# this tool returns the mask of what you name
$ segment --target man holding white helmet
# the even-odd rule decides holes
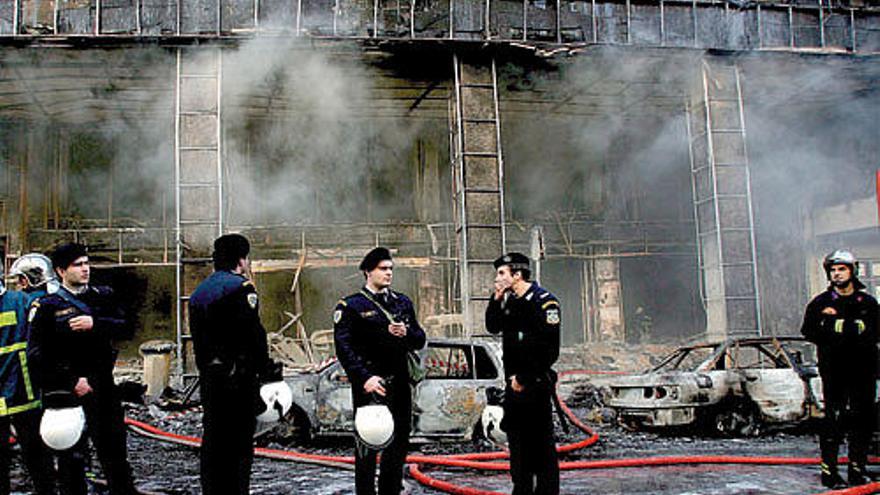
[[[0,264],[0,371],[0,451],[0,495],[7,495],[10,491],[9,471],[10,467],[10,448],[7,440],[10,434],[10,424],[15,427],[17,441],[21,447],[25,465],[38,495],[53,494],[53,468],[39,436],[41,406],[39,392],[28,368],[29,358],[27,351],[28,331],[26,318],[28,298],[23,292],[7,291],[3,281],[2,264]]]
[[[377,451],[382,450],[378,490],[379,495],[398,495],[402,488],[403,466],[408,451],[412,403],[408,353],[422,348],[425,344],[425,333],[417,321],[412,302],[404,295],[391,289],[393,274],[393,263],[389,249],[377,247],[366,254],[359,266],[366,282],[362,290],[339,301],[334,312],[334,338],[337,355],[350,380],[355,417],[356,440],[355,459],[356,466],[355,483],[357,495],[374,495],[376,491],[375,471]]]
[[[282,381],[282,366],[269,358],[266,332],[260,320],[258,298],[255,286],[248,278],[250,244],[243,235],[227,234],[215,239],[213,256],[214,272],[196,288],[189,300],[189,322],[194,345],[195,358],[200,376],[200,392],[203,409],[203,438],[200,453],[200,470],[202,490],[205,495],[245,495],[249,493],[250,476],[253,457],[253,439],[257,418],[268,421],[279,419],[290,406],[290,390]]]
[[[822,379],[825,414],[824,424],[820,434],[821,468],[821,483],[828,488],[842,488],[846,486],[837,469],[838,450],[844,434],[848,435],[849,445],[848,485],[859,485],[867,483],[866,465],[868,444],[875,419],[874,408],[878,329],[878,301],[862,290],[866,287],[857,279],[858,263],[851,251],[837,250],[824,257],[823,267],[830,284],[827,290],[815,297],[807,306],[801,331],[803,335],[817,346],[819,371]]]
[[[121,401],[113,376],[117,352],[112,345],[112,340],[130,337],[132,332],[120,305],[109,287],[92,285],[89,257],[85,245],[70,242],[57,247],[51,254],[52,265],[61,282],[59,290],[34,302],[29,314],[31,330],[31,345],[37,357],[45,410],[41,428],[46,434],[47,444],[64,448],[71,438],[78,438],[73,447],[55,450],[58,460],[58,475],[63,494],[84,495],[88,492],[85,473],[88,450],[86,440],[91,439],[109,486],[110,495],[128,495],[137,493],[128,461],[127,438]],[[76,429],[66,429],[68,416],[78,417],[76,410],[79,406],[83,410],[87,426],[81,437],[76,437]]]

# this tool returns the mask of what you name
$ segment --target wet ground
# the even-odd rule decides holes
[[[562,472],[562,494],[656,494],[660,495],[759,494],[798,495],[822,492],[815,466],[770,466],[692,465],[684,466],[567,471]],[[748,439],[724,439],[627,431],[617,426],[594,426],[601,437],[598,443],[581,451],[566,455],[562,460],[588,460],[687,455],[710,455],[813,457],[818,453],[813,433],[802,430],[779,431]],[[145,491],[169,494],[199,494],[198,457],[196,450],[129,434],[130,457],[139,486]],[[353,494],[353,475],[352,471],[257,458],[253,467],[252,494]],[[506,474],[465,470],[438,469],[426,467],[425,472],[439,479],[473,487],[510,493],[510,482]],[[200,412],[195,411],[178,416],[163,417],[166,412],[133,405],[128,413],[177,433],[198,434]],[[429,444],[413,447],[414,452],[437,454],[490,450],[490,446],[471,443],[458,444]],[[351,455],[352,449],[350,442],[339,440],[312,445],[300,449],[307,452],[334,455]],[[27,487],[16,455],[13,477],[13,489],[25,493]],[[440,493],[408,479],[410,494]],[[566,435],[559,429],[560,443],[580,440],[582,436],[573,432]],[[585,408],[576,409],[579,418],[588,414]]]

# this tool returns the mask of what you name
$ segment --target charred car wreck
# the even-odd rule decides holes
[[[611,395],[610,406],[615,409],[621,422],[632,427],[668,427],[693,425],[707,428],[723,435],[757,435],[765,425],[799,422],[822,415],[821,380],[818,375],[813,345],[798,337],[740,338],[718,343],[681,347],[663,359],[661,363],[647,373],[615,379],[610,385]]]
[[[503,388],[503,374],[497,345],[491,342],[476,342],[449,340],[429,340],[425,348],[418,353],[426,372],[426,378],[416,386],[413,405],[413,423],[412,438],[416,440],[470,440],[475,432],[482,432],[480,419],[487,402],[487,389]],[[354,413],[351,401],[350,383],[342,366],[334,359],[314,371],[289,376],[284,378],[292,390],[294,404],[288,416],[288,425],[293,427],[295,439],[301,442],[316,437],[348,435],[352,433]]]

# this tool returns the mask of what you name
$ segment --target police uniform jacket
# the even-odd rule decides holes
[[[387,289],[387,303],[381,294],[374,295],[365,288],[360,292],[349,296],[339,301],[334,312],[334,340],[338,358],[349,377],[355,391],[362,390],[362,386],[372,376],[391,377],[408,380],[407,351],[420,349],[425,345],[426,335],[417,320],[411,300],[406,295]],[[397,337],[388,332],[389,321],[386,311],[398,322],[403,323],[408,327],[405,337]],[[385,312],[376,305],[381,303]]]
[[[8,291],[0,296],[0,416],[6,416],[40,407],[39,395],[31,376],[29,357],[27,352],[28,330],[26,317],[28,300],[26,294],[15,291]]]
[[[56,293],[47,295],[32,303],[29,316],[31,323],[31,341],[39,361],[40,378],[43,391],[72,391],[80,377],[86,378],[93,387],[112,386],[112,373],[117,353],[112,344],[112,340],[131,337],[131,329],[110,287],[88,286],[83,294],[75,295],[62,286]],[[93,328],[87,331],[75,331],[70,328],[69,319],[87,314],[93,318]]]
[[[526,388],[549,390],[557,376],[551,368],[559,356],[560,340],[560,323],[561,317],[559,301],[550,292],[533,282],[524,295],[520,297],[509,291],[502,300],[491,299],[486,309],[486,325],[489,332],[495,334],[501,333],[503,344],[503,361],[506,379],[516,376],[518,382]]]
[[[856,378],[860,376],[873,381],[876,373],[878,326],[878,302],[866,292],[857,291],[848,296],[843,296],[830,288],[814,298],[807,306],[801,331],[806,338],[817,345],[820,373],[824,378],[835,376]],[[822,314],[826,308],[831,308],[837,313],[833,315]]]
[[[269,359],[266,333],[259,318],[258,298],[254,284],[242,275],[227,271],[216,271],[203,281],[192,294],[189,301],[189,319],[197,367],[202,375],[209,378],[233,378],[252,382],[264,376],[274,363]]]

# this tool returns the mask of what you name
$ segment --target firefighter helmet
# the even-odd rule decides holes
[[[481,422],[483,429],[483,434],[485,438],[497,444],[507,444],[507,435],[501,428],[501,424],[504,414],[503,408],[498,405],[490,405],[485,406],[481,416]]]
[[[38,288],[47,285],[56,280],[51,261],[47,256],[37,253],[30,253],[22,256],[13,263],[10,269],[10,276],[22,276],[26,278],[31,287]]]
[[[84,412],[81,406],[54,408],[46,409],[43,413],[39,429],[42,440],[50,448],[61,451],[73,447],[81,438],[86,423]]]
[[[843,249],[839,249],[830,253],[824,258],[823,265],[826,275],[830,279],[830,270],[833,265],[840,265],[840,264],[849,266],[852,271],[852,276],[855,277],[858,275],[858,270],[859,264],[852,252]]]
[[[358,439],[372,449],[382,449],[388,446],[393,439],[394,429],[394,422],[392,414],[386,405],[373,403],[368,405],[358,407],[355,414],[355,431]]]
[[[285,416],[290,409],[293,401],[292,393],[290,387],[283,381],[265,383],[260,389],[260,396],[266,407],[264,411],[256,416],[259,421],[268,423],[278,421]]]

